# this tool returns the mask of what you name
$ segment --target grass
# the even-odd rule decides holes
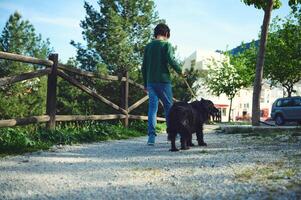
[[[283,142],[292,143],[296,143],[300,141],[300,139],[301,133],[294,130],[286,130],[278,131],[280,130],[276,130],[273,132],[268,132],[264,133],[260,132],[244,133],[241,134],[241,137],[248,142],[248,140],[252,140],[253,142],[264,143],[276,143]]]
[[[252,126],[251,123],[247,122],[222,122],[217,124],[218,125],[220,125],[220,129],[218,129],[228,134],[233,134],[250,133],[257,134],[274,133],[278,132],[281,133],[286,131],[299,133],[300,135],[301,131],[301,126],[296,126],[285,128],[287,127],[269,126]]]
[[[237,181],[249,183],[255,183],[260,185],[268,189],[272,193],[282,187],[289,189],[294,188],[291,190],[301,190],[300,174],[301,176],[301,154],[298,152],[292,154],[289,152],[285,153],[283,157],[277,161],[269,163],[256,162],[254,165],[248,166],[243,166],[235,171],[235,178]],[[289,130],[283,131],[279,131],[265,133],[257,132],[241,134],[242,140],[243,143],[261,145],[277,145],[282,143],[291,144],[299,143],[301,133],[295,130]]]
[[[163,133],[166,132],[166,127],[167,129],[166,124],[167,123],[157,123],[156,127],[156,131],[159,133]]]
[[[251,122],[245,121],[238,121],[236,122],[220,122],[217,124],[228,125],[251,125]]]
[[[235,172],[235,179],[241,182],[255,182],[269,189],[271,192],[276,191],[279,186],[284,186],[288,189],[295,189],[300,190],[301,186],[300,177],[301,172],[299,159],[290,159],[284,158],[283,160],[279,160],[268,164],[256,163],[255,166],[251,166],[243,167],[239,170]]]
[[[250,167],[243,169],[235,174],[235,178],[240,181],[247,181],[254,180],[258,182],[266,182],[269,180],[273,181],[278,180],[285,179],[289,179],[297,175],[300,170],[296,168],[289,168],[286,166],[280,165],[280,166],[274,163],[269,164],[263,165],[264,164],[258,165],[258,164],[254,167]]]
[[[23,153],[49,149],[51,146],[59,144],[65,145],[66,144],[72,145],[73,144],[96,142],[101,141],[125,139],[134,137],[145,136],[147,133],[147,123],[142,121],[132,121],[129,126],[129,128],[124,128],[120,122],[115,123],[99,122],[93,122],[71,122],[58,124],[54,131],[45,130],[45,129],[38,125],[32,125],[23,127],[11,128],[4,128],[0,129],[0,157],[11,155],[23,154]],[[166,127],[165,123],[161,123],[157,125],[157,132],[165,131]]]

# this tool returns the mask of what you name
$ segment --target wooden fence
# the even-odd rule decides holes
[[[26,125],[36,123],[46,123],[46,129],[55,129],[56,123],[58,121],[74,121],[97,120],[107,120],[120,119],[124,120],[125,127],[127,127],[129,119],[149,120],[147,116],[130,115],[130,113],[135,109],[148,100],[148,95],[145,96],[133,104],[129,106],[129,85],[131,84],[143,90],[143,86],[135,82],[129,78],[128,72],[126,72],[124,77],[106,75],[102,75],[98,73],[83,71],[74,67],[61,64],[58,61],[58,54],[51,54],[47,60],[39,59],[32,57],[9,53],[0,51],[0,59],[23,62],[24,63],[37,64],[47,67],[43,69],[13,76],[0,78],[0,86],[9,85],[22,81],[43,76],[48,76],[47,87],[46,114],[41,116],[32,116],[23,118],[0,120],[0,127],[12,127],[18,125]],[[57,77],[59,76],[84,92],[120,112],[120,114],[94,115],[56,115],[57,93]],[[94,78],[112,81],[120,81],[125,83],[124,86],[125,93],[123,97],[125,106],[121,107],[112,102],[100,94],[86,86],[82,84],[76,79],[65,72],[67,72],[90,78]],[[165,121],[164,118],[157,117],[157,121]]]

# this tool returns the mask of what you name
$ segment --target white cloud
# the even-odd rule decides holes
[[[54,17],[53,15],[49,16],[45,15],[45,13],[41,13],[41,12],[28,6],[25,7],[19,4],[14,3],[10,2],[0,2],[0,9],[2,9],[10,13],[12,13],[16,11],[20,12],[23,17],[33,23],[43,23],[46,25],[55,25],[57,26],[79,30],[80,28],[79,23],[80,25],[80,21],[81,20],[68,17],[62,17],[64,16],[58,17]]]

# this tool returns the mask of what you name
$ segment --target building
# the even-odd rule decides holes
[[[209,65],[212,65],[214,60],[218,62],[220,62],[227,58],[222,54],[217,52],[201,50],[197,50],[184,60],[183,70],[193,68],[199,70],[207,70]]]
[[[251,121],[253,88],[251,86],[250,88],[242,89],[238,92],[232,103],[231,120],[234,121]],[[197,70],[203,71],[207,70],[209,66],[214,64],[212,60],[216,61],[218,67],[221,62],[226,59],[224,55],[218,52],[199,50],[197,50],[184,60],[183,69],[188,69],[193,68]],[[285,96],[284,90],[280,87],[275,87],[271,88],[267,80],[264,80],[262,88],[260,102],[261,114],[262,120],[266,120],[270,115],[272,105],[274,101],[278,98]],[[202,86],[197,92],[198,99],[204,98],[212,100],[217,108],[221,109],[221,118],[223,122],[228,121],[228,118],[230,106],[230,101],[227,96],[223,94],[218,97],[213,95],[208,92],[205,86]],[[296,95],[301,95],[301,82],[298,84],[296,84]],[[204,81],[200,79],[197,84]],[[206,85],[204,84],[198,84],[201,85]]]

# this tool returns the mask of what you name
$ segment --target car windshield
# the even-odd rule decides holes
[[[295,99],[294,100],[294,106],[301,106],[301,98],[297,98]]]
[[[277,107],[281,107],[282,105],[282,100],[278,100],[276,104]]]
[[[284,99],[282,105],[282,107],[294,106],[293,105],[294,102],[293,99]]]

